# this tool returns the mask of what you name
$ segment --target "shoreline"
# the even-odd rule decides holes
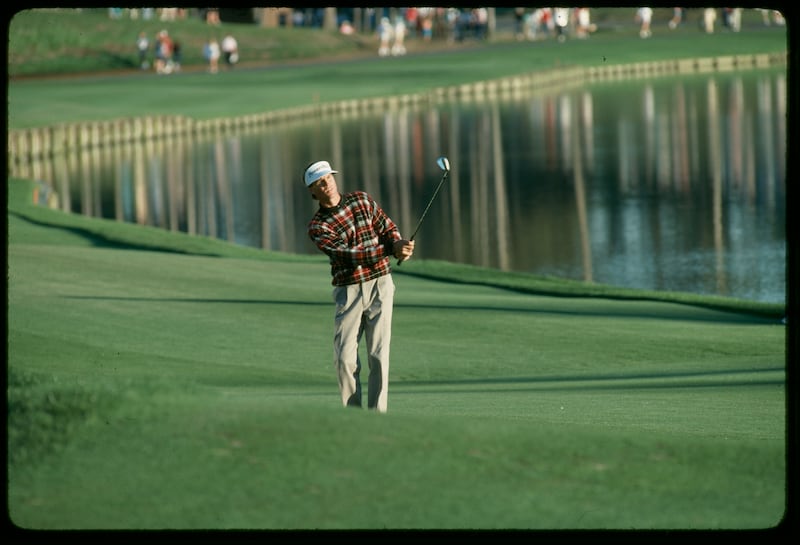
[[[534,89],[538,92],[577,85],[616,80],[675,76],[744,70],[765,69],[788,64],[788,52],[783,53],[722,56],[601,66],[578,66],[535,71],[527,74],[436,88],[417,93],[319,103],[247,115],[198,120],[183,116],[155,116],[133,117],[95,122],[62,123],[49,126],[8,130],[8,162],[12,175],[26,176],[13,169],[49,156],[95,148],[131,144],[168,137],[183,136],[202,136],[269,127],[274,123],[306,119],[310,117],[323,119],[343,115],[360,115],[402,107],[457,101],[479,102],[527,93]]]

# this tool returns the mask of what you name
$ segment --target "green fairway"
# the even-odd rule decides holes
[[[278,529],[381,529],[668,530],[771,529],[782,522],[787,505],[787,415],[785,306],[690,294],[650,292],[414,259],[397,268],[388,414],[341,408],[332,358],[332,303],[329,267],[324,257],[265,252],[199,236],[64,213],[33,205],[31,182],[8,179],[7,311],[8,511],[11,522],[21,529]],[[234,116],[337,100],[423,92],[438,87],[576,65],[786,52],[786,30],[703,35],[694,26],[640,41],[633,25],[581,41],[497,44],[408,57],[299,67],[273,64],[276,45],[253,27],[242,33],[240,42],[258,49],[242,69],[213,79],[201,71],[162,78],[149,74],[8,82],[9,129],[147,115],[181,115],[199,119]],[[43,25],[11,25],[9,62],[30,63],[31,73],[63,73],[115,56],[103,53],[116,31],[97,17],[98,32],[77,33],[67,23],[43,41]],[[342,44],[325,35],[313,46],[303,34],[281,35],[292,40],[282,58],[314,57],[320,46],[342,54],[359,43]],[[184,43],[202,44],[208,27],[191,23]],[[53,70],[51,51],[66,53]],[[19,57],[34,42],[33,58]]]
[[[394,275],[397,288],[389,414],[341,408],[332,364],[330,279],[326,260],[260,252],[215,241],[131,225],[71,216],[26,204],[27,184],[12,179],[9,203],[8,381],[9,501],[11,521],[24,528],[51,529],[335,529],[370,528],[583,529],[768,528],[780,523],[786,505],[785,328],[776,317],[647,299],[620,299],[523,293],[500,288],[506,275],[497,272],[479,284],[438,280],[413,273],[426,265],[412,260]]]

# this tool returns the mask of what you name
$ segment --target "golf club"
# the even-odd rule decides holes
[[[442,178],[437,187],[434,193],[423,212],[415,229],[409,240],[413,241],[427,213],[445,181],[449,173],[450,169],[449,161],[446,156],[441,156],[436,161],[439,168],[444,171]],[[397,264],[400,265],[404,260],[404,258],[399,259]]]

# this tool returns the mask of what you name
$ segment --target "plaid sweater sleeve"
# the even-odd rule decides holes
[[[359,191],[343,195],[340,204],[330,209],[320,208],[308,224],[308,234],[317,247],[329,257],[334,285],[346,285],[376,278],[390,272],[389,258],[392,254],[392,246],[395,240],[399,240],[401,236],[395,224],[366,192]]]

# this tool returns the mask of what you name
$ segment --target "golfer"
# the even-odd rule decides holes
[[[395,224],[369,194],[362,191],[340,193],[334,176],[338,171],[333,170],[327,161],[318,161],[309,165],[304,172],[304,182],[314,199],[319,200],[319,208],[308,225],[308,234],[317,247],[328,256],[330,260],[335,307],[334,336],[334,359],[343,406],[362,407],[359,346],[363,334],[366,340],[369,368],[367,407],[382,413],[387,412],[389,361],[394,290],[389,257],[408,259],[413,254],[414,242],[402,238]]]

